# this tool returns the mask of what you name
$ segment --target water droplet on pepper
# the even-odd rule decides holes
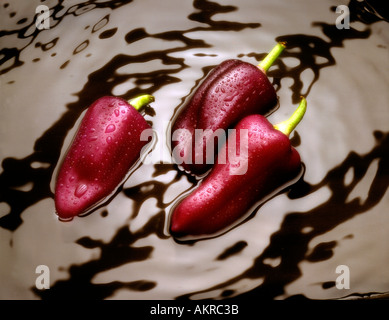
[[[107,126],[105,132],[106,133],[110,133],[114,131],[115,131],[116,127],[114,124],[111,124]]]
[[[75,191],[74,195],[79,198],[86,193],[86,192],[88,188],[86,184],[81,183],[81,184],[78,185]]]

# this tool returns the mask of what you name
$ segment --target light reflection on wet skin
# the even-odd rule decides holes
[[[265,278],[261,286],[240,296],[272,298],[282,294],[284,286],[302,275],[297,263],[305,259],[325,260],[331,257],[331,250],[336,246],[336,242],[317,247],[310,257],[306,257],[308,243],[311,239],[364,212],[379,203],[388,187],[387,177],[388,173],[384,163],[389,161],[383,151],[388,150],[388,133],[375,131],[376,144],[369,153],[361,155],[353,152],[341,163],[328,172],[322,181],[316,185],[310,185],[302,179],[289,190],[289,198],[300,198],[327,187],[333,192],[329,200],[308,212],[295,212],[287,214],[279,230],[273,234],[269,245],[254,261],[254,265],[237,277],[228,280],[215,287],[207,288],[203,292],[222,289],[221,297],[226,297],[237,294],[232,290],[227,290],[228,286],[244,278],[252,279]],[[186,31],[172,31],[149,35],[144,28],[129,30],[125,39],[130,44],[145,38],[180,41],[185,47],[150,52],[133,56],[122,54],[116,55],[100,69],[90,74],[84,88],[77,93],[78,101],[67,105],[68,111],[41,136],[36,141],[33,153],[23,159],[8,157],[2,163],[4,171],[0,174],[1,188],[1,201],[8,203],[11,208],[10,213],[0,218],[0,227],[13,231],[21,225],[20,215],[29,207],[43,199],[53,197],[49,186],[53,171],[58,161],[64,139],[84,109],[94,101],[96,91],[109,96],[116,85],[130,78],[126,75],[117,75],[115,71],[128,64],[156,59],[161,59],[165,65],[180,66],[175,69],[153,71],[148,73],[131,75],[138,85],[149,84],[151,94],[161,89],[164,85],[182,81],[175,75],[187,67],[184,61],[168,54],[195,48],[205,48],[213,46],[202,40],[194,40],[185,36]],[[124,264],[148,259],[154,248],[150,246],[140,247],[131,246],[139,239],[155,233],[161,240],[167,237],[163,232],[166,205],[163,201],[163,195],[170,185],[157,181],[147,181],[141,185],[123,189],[123,194],[134,200],[134,216],[138,213],[142,204],[151,197],[157,199],[157,206],[160,211],[139,231],[132,233],[127,226],[120,228],[110,242],[106,243],[87,237],[79,239],[77,243],[86,248],[100,248],[102,253],[99,258],[80,265],[74,265],[69,268],[70,279],[56,282],[48,291],[32,290],[42,298],[59,298],[66,295],[69,289],[81,298],[107,298],[120,288],[141,291],[152,290],[158,283],[147,280],[106,284],[92,284],[91,279],[98,273]],[[364,39],[370,36],[370,29],[345,33],[335,32],[335,26],[318,22],[313,25],[321,29],[330,41],[307,35],[287,35],[278,37],[276,41],[286,41],[290,49],[301,48],[297,51],[286,50],[284,56],[296,58],[300,62],[296,67],[289,68],[280,60],[275,63],[276,68],[268,73],[277,89],[281,87],[280,78],[289,78],[293,80],[292,90],[294,103],[298,101],[301,95],[307,96],[315,82],[319,80],[320,70],[337,63],[329,50],[334,47],[341,47],[344,40]],[[187,17],[192,20],[205,23],[206,27],[197,27],[198,31],[235,30],[260,27],[260,23],[244,24],[228,21],[213,21],[213,15],[237,10],[232,6],[224,6],[206,1],[194,1],[195,12]],[[362,204],[355,200],[345,204],[347,197],[375,159],[379,161],[376,178],[372,182],[367,199]],[[105,3],[97,3],[92,7],[80,7],[70,9],[62,16],[56,16],[55,25],[59,24],[66,14],[77,15],[106,6],[113,10],[132,1],[112,1]],[[0,72],[5,73],[24,64],[20,59],[20,50],[2,49],[3,56],[2,61],[13,60],[13,64]],[[217,259],[226,259],[240,253],[245,247],[244,241],[238,241],[234,247],[222,249]],[[155,165],[154,177],[175,170],[176,176],[172,183],[179,180],[185,174],[172,165]],[[356,1],[350,1],[350,9],[362,12],[361,21],[367,25],[379,20],[375,17],[360,9]],[[311,69],[315,75],[306,92],[301,92],[303,85],[300,76],[305,69]],[[109,15],[92,26],[95,33],[109,22]],[[274,268],[265,263],[265,259],[281,257],[281,263]],[[354,168],[354,177],[348,185],[343,184],[344,178],[350,168]],[[33,188],[27,192],[20,192],[13,188],[33,182]],[[44,51],[54,48],[58,39],[38,46]],[[116,35],[116,29],[110,29],[99,34],[102,39]],[[142,93],[137,88],[127,91],[125,99]],[[75,55],[89,46],[86,42],[78,45],[74,50]],[[7,33],[16,32],[21,39],[28,27]],[[54,11],[59,12],[63,8],[60,0]],[[149,107],[145,112],[152,116],[156,111]],[[200,292],[194,292],[177,298],[188,298]],[[33,163],[49,164],[38,168],[32,167]],[[32,44],[39,31],[30,35]],[[254,54],[259,62],[265,54]],[[324,63],[317,63],[316,57],[324,58]],[[153,186],[143,192],[142,186]],[[212,67],[204,67],[204,75]],[[67,68],[68,60],[60,67]],[[194,185],[195,179],[187,177]],[[332,286],[327,283],[322,286]]]

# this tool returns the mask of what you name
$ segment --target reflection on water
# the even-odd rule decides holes
[[[67,104],[67,111],[35,141],[34,152],[20,160],[10,155],[2,161],[3,171],[0,176],[0,201],[9,204],[10,212],[0,218],[0,227],[15,232],[22,224],[21,213],[45,198],[53,198],[50,183],[66,137],[86,107],[95,100],[97,91],[100,96],[111,95],[117,85],[132,80],[137,86],[120,97],[128,99],[142,93],[141,87],[146,86],[149,94],[154,94],[169,84],[182,82],[178,75],[189,66],[184,59],[173,54],[190,50],[213,47],[206,40],[189,37],[191,32],[240,31],[249,28],[261,28],[260,22],[244,23],[220,19],[224,14],[237,11],[238,7],[205,0],[194,0],[193,12],[187,16],[187,20],[199,22],[199,26],[186,30],[171,30],[158,33],[150,33],[142,26],[127,31],[123,40],[130,46],[144,39],[153,39],[179,43],[169,48],[133,54],[120,53],[114,56],[100,68],[89,74],[83,88],[75,94],[77,101]],[[338,244],[334,241],[317,245],[307,258],[308,245],[311,240],[359,214],[364,213],[380,202],[388,187],[388,157],[385,153],[389,146],[388,133],[375,131],[376,145],[366,154],[358,154],[351,151],[344,161],[329,171],[320,183],[312,185],[302,179],[287,191],[291,199],[301,198],[325,188],[331,190],[331,197],[308,212],[293,212],[286,215],[279,229],[273,233],[266,249],[253,259],[253,264],[241,274],[227,279],[217,285],[176,297],[180,299],[191,298],[197,294],[219,290],[221,298],[239,295],[243,298],[259,297],[272,299],[283,293],[285,286],[301,276],[298,264],[305,259],[309,261],[322,261],[330,258],[334,249]],[[146,181],[139,185],[121,189],[123,195],[134,201],[132,218],[136,217],[142,205],[151,198],[155,199],[158,212],[139,231],[131,232],[127,225],[120,228],[108,243],[86,236],[79,239],[77,244],[87,249],[99,248],[102,255],[85,263],[68,267],[70,279],[58,281],[51,286],[50,290],[42,291],[32,288],[36,295],[44,299],[63,298],[72,290],[72,298],[81,298],[101,299],[111,297],[117,290],[148,291],[159,285],[155,280],[144,279],[129,282],[117,281],[104,284],[93,283],[92,278],[99,273],[125,264],[148,260],[155,249],[152,245],[140,246],[133,244],[153,234],[163,241],[169,238],[164,232],[166,208],[172,203],[164,203],[164,196],[168,187],[184,178],[194,186],[198,182],[172,165],[154,165],[154,179],[169,172],[176,172],[173,180],[167,183],[156,180]],[[287,50],[283,53],[283,57],[297,59],[299,63],[293,67],[288,67],[280,58],[268,73],[278,91],[281,87],[281,79],[290,78],[292,82],[293,102],[298,103],[301,95],[308,96],[313,86],[319,79],[321,70],[337,63],[330,49],[342,47],[345,40],[369,38],[371,32],[370,25],[382,19],[373,12],[366,10],[362,1],[350,0],[351,20],[364,23],[363,30],[350,29],[346,32],[338,32],[335,25],[322,22],[313,22],[312,27],[321,29],[323,37],[300,34],[279,35],[275,41],[287,41]],[[0,72],[5,74],[24,65],[20,55],[27,47],[33,44],[44,52],[53,49],[62,38],[57,37],[46,43],[34,42],[41,30],[36,29],[31,32],[34,22],[25,26],[26,19],[20,19],[20,29],[0,31],[0,38],[15,35],[20,39],[28,39],[27,44],[23,48],[10,47],[1,49]],[[51,28],[57,27],[67,15],[80,16],[92,10],[107,8],[116,11],[133,1],[90,1],[65,8],[64,0],[58,0],[53,9]],[[363,201],[356,199],[347,202],[349,194],[363,177],[371,164],[375,160],[379,162],[377,172],[371,184],[367,199]],[[128,75],[116,72],[121,68],[130,64],[147,62],[160,59],[163,65],[172,67]],[[110,13],[86,28],[92,33],[98,32],[101,40],[115,36],[118,28],[112,28],[101,31],[110,21]],[[225,261],[238,254],[247,246],[247,241],[241,240],[229,247],[222,248],[214,260]],[[260,286],[246,293],[236,292],[228,287],[243,279],[264,279]],[[90,44],[87,39],[76,45],[72,51],[74,56],[85,50]],[[313,71],[314,77],[310,83],[303,83],[301,76],[306,69]],[[345,185],[345,177],[352,167],[354,174],[351,182]],[[271,266],[264,260],[281,258],[281,262],[276,266]],[[145,111],[152,119],[158,111],[150,108]],[[27,191],[17,189],[31,182],[33,187]],[[266,53],[251,53],[259,62]],[[72,58],[61,64],[60,69],[66,69]],[[204,76],[213,66],[209,65],[203,68]],[[336,285],[328,282],[322,284],[323,288]]]

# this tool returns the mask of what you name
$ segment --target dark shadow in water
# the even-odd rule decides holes
[[[299,264],[303,261],[315,262],[327,260],[332,257],[334,250],[338,245],[337,240],[318,244],[308,256],[308,246],[312,239],[328,232],[344,222],[353,218],[357,215],[367,212],[381,201],[388,189],[389,183],[389,132],[385,133],[375,130],[376,145],[370,152],[363,156],[351,151],[345,160],[327,173],[323,180],[316,185],[310,185],[301,180],[293,188],[288,195],[292,198],[299,198],[307,196],[324,188],[328,188],[331,194],[328,200],[307,212],[293,212],[286,215],[279,230],[272,234],[269,244],[262,253],[255,258],[251,267],[241,274],[223,283],[200,292],[195,292],[178,298],[181,299],[191,298],[192,295],[226,288],[244,279],[264,279],[262,285],[251,291],[240,295],[236,298],[251,301],[246,299],[272,299],[284,293],[285,286],[302,276]],[[377,160],[377,170],[371,184],[364,202],[360,198],[348,199],[353,190],[364,177],[368,169]],[[346,176],[351,170],[354,174],[351,182],[346,183]],[[276,258],[280,263],[276,266],[271,266],[268,261]],[[235,291],[224,289],[229,295],[233,295]],[[324,290],[329,283],[323,283]],[[227,297],[224,291],[220,297]]]

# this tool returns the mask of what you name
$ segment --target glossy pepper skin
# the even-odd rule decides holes
[[[60,220],[70,220],[75,216],[86,212],[105,198],[113,193],[123,180],[130,169],[139,158],[141,150],[148,142],[140,139],[142,131],[151,127],[130,103],[120,98],[107,96],[96,100],[87,110],[71,145],[66,154],[58,172],[55,189],[55,202],[56,212]],[[153,96],[145,95],[135,99],[133,104],[139,107],[153,101]]]
[[[175,160],[185,170],[197,175],[205,173],[214,162],[208,160],[206,148],[210,146],[209,140],[215,138],[211,135],[204,135],[202,140],[195,137],[195,130],[200,128],[204,132],[210,129],[212,133],[219,129],[226,130],[232,127],[242,118],[251,114],[266,114],[277,105],[277,95],[265,72],[265,69],[236,59],[232,59],[223,62],[211,71],[181,110],[172,127],[172,140],[171,144]],[[278,45],[279,54],[284,46]],[[217,142],[212,153],[216,154]]]
[[[247,158],[239,156],[239,151],[236,158],[229,158],[225,164],[216,163],[208,175],[193,192],[186,197],[173,209],[170,222],[170,233],[177,238],[188,238],[208,237],[220,234],[248,216],[254,207],[262,200],[280,190],[279,189],[298,177],[302,170],[301,159],[296,149],[291,146],[288,135],[275,128],[266,118],[260,115],[249,115],[240,121],[235,128],[239,133],[241,129],[246,129],[248,134],[248,143]],[[231,167],[237,164],[236,160],[244,161],[247,159],[247,171],[242,175],[231,174]],[[241,150],[239,145],[242,141],[237,132],[236,150]],[[228,141],[224,148],[229,148]]]

